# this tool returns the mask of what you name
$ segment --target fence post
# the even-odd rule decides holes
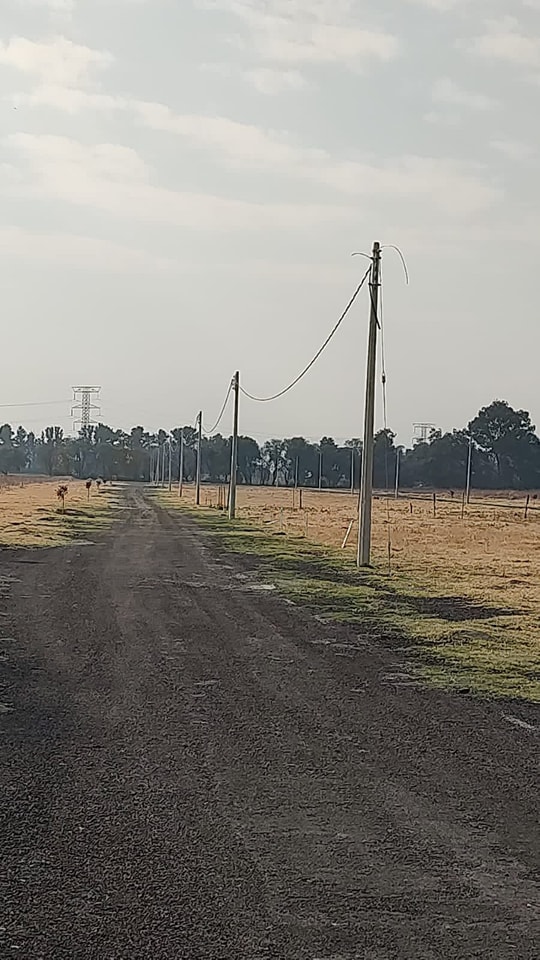
[[[525,521],[526,519],[527,521],[530,502],[530,494],[528,494],[526,499],[525,512]]]
[[[434,491],[433,496],[433,516],[436,517],[437,513],[437,507],[436,494]]]

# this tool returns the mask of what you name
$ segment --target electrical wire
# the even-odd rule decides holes
[[[67,400],[60,400],[58,401],[29,402],[17,403],[10,403],[0,404],[0,408],[14,408],[36,406],[40,407],[42,406],[67,405],[73,401]]]
[[[283,396],[287,393],[303,378],[316,362],[332,339],[350,310],[361,290],[367,278],[371,272],[372,266],[370,263],[370,266],[353,294],[346,307],[323,344],[312,359],[296,378],[284,389],[273,395],[265,397],[258,397],[251,394],[242,387],[240,389],[242,394],[251,400],[257,402],[269,402],[277,399]]]
[[[229,400],[233,385],[233,381],[231,378],[226,396],[221,409],[220,413],[216,422],[211,429],[207,431],[203,428],[203,432],[208,436],[214,433],[221,421],[223,417]]]
[[[397,245],[393,244],[386,244],[380,249],[392,249],[397,252],[401,260],[405,276],[406,284],[409,285],[410,280],[409,273],[406,261],[404,256],[401,250]]]

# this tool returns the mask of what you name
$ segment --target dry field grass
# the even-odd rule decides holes
[[[106,522],[105,511],[110,501],[107,492],[98,494],[94,486],[89,502],[84,482],[58,478],[51,480],[46,478],[28,479],[1,478],[4,482],[0,486],[0,546],[18,546],[31,547],[60,545],[84,534],[94,527]],[[56,491],[60,483],[66,483],[68,487],[64,514],[61,510]]]
[[[539,699],[540,693],[537,676],[540,657],[540,501],[532,500],[525,520],[525,497],[521,494],[476,495],[463,514],[460,494],[452,499],[446,490],[437,498],[436,517],[432,499],[419,499],[417,494],[395,500],[375,499],[373,515],[373,558],[376,577],[396,595],[416,603],[416,616],[390,615],[388,624],[405,629],[410,637],[421,639],[430,645],[431,674],[434,682],[449,680],[440,674],[438,664],[448,660],[456,667],[455,683],[462,683],[465,673],[472,688]],[[299,496],[289,489],[238,488],[238,517],[272,534],[280,533],[330,547],[351,564],[355,556],[357,533],[357,495],[303,490],[303,509],[299,510]],[[216,486],[202,488],[202,506],[217,507],[219,494]],[[340,549],[351,519],[355,520],[347,548]],[[187,486],[183,502],[193,504],[194,490]]]
[[[500,604],[504,598],[505,606],[540,610],[540,509],[530,509],[526,522],[524,518],[525,497],[513,500],[482,497],[465,507],[465,517],[461,517],[462,507],[459,495],[453,503],[446,492],[437,502],[435,518],[432,500],[402,496],[399,500],[375,499],[373,511],[373,558],[375,566],[382,572],[388,571],[388,551],[390,542],[390,567],[393,572],[412,575],[417,582],[432,590],[440,590],[482,602],[488,599]],[[344,554],[354,557],[357,539],[357,495],[303,490],[303,509],[299,510],[299,495],[292,490],[238,487],[238,517],[268,526],[269,530],[299,535],[326,545],[340,548],[351,520],[355,523]],[[205,486],[202,490],[202,504],[212,506],[218,503],[218,488]],[[188,487],[186,497],[193,499],[193,489]]]

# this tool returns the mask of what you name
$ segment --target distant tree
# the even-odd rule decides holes
[[[307,441],[302,437],[294,437],[283,441],[283,467],[285,474],[285,482],[294,483],[296,472],[296,465],[298,460],[298,472],[299,484],[303,486],[314,484],[318,476],[318,461],[319,455],[317,445]]]
[[[492,457],[495,464],[497,479],[497,486],[501,488],[522,487],[536,487],[540,485],[540,442],[535,433],[535,428],[527,411],[513,409],[505,400],[495,400],[488,406],[481,409],[478,414],[469,424],[468,430],[478,448]]]
[[[49,426],[42,432],[41,439],[41,455],[46,473],[51,476],[58,472],[61,460],[66,460],[60,456],[62,449],[64,437],[62,428],[58,426]]]
[[[250,485],[255,482],[255,477],[260,468],[261,452],[258,444],[253,438],[246,436],[239,436],[238,441],[238,466],[239,478],[241,482]]]
[[[389,489],[393,487],[396,467],[396,449],[394,443],[395,439],[395,435],[390,429],[382,429],[375,434],[374,441],[374,486],[380,489]]]

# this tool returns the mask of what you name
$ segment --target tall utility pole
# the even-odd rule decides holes
[[[236,497],[238,462],[238,436],[239,414],[239,403],[240,387],[239,372],[237,371],[234,376],[233,381],[234,401],[233,430],[231,446],[231,462],[230,481],[229,504],[229,519],[235,519],[236,511]]]
[[[180,434],[179,461],[178,493],[179,497],[182,497],[183,493],[183,484],[184,462],[184,431],[182,427]]]
[[[198,428],[197,449],[196,480],[196,505],[200,506],[201,467],[202,457],[202,432],[203,416],[202,411],[198,414],[197,423]]]
[[[378,304],[381,250],[379,242],[375,242],[373,247],[371,275],[369,284],[371,305],[370,310],[364,417],[363,448],[359,524],[359,531],[357,561],[358,566],[369,566],[371,555],[371,532],[372,510],[374,443],[375,394],[377,331],[378,325]]]

